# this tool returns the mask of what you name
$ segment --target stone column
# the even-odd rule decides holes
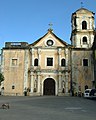
[[[59,72],[59,94],[62,93],[62,86],[61,85],[62,81],[61,72]]]
[[[38,48],[38,66],[40,66],[40,62],[41,56],[41,50],[42,49]]]
[[[25,50],[25,54],[24,65],[24,91],[27,87],[28,89],[28,50]]]
[[[32,61],[31,65],[34,66],[34,48],[31,49],[32,56],[31,60],[32,59],[31,63]]]
[[[76,25],[77,29],[82,29],[82,24],[80,27],[79,23],[79,19],[77,17],[76,19],[77,27]]]
[[[90,27],[86,29],[94,29],[92,28],[93,26],[92,19],[90,18],[89,17],[90,21],[89,19],[90,26],[87,27]]]
[[[58,51],[58,67],[62,66],[61,65],[61,48],[59,48]]]
[[[34,87],[34,75],[32,71],[31,73],[31,93],[33,93]]]
[[[38,85],[37,83],[38,87],[37,88],[39,89],[37,89],[39,96],[41,94],[40,91],[41,88],[39,87],[41,86],[40,81],[40,72],[38,72]]]
[[[64,74],[66,75],[65,79],[66,78],[65,88],[65,92],[67,95],[68,91],[68,73]]]
[[[68,67],[68,48],[66,48],[65,51],[65,55],[66,63],[66,67]]]
[[[66,93],[68,93],[68,81],[66,81]]]

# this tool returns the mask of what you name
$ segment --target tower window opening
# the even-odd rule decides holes
[[[82,29],[87,29],[87,23],[88,22],[84,21],[82,23]]]
[[[87,44],[87,37],[83,37],[83,44]]]
[[[88,66],[88,59],[83,59],[83,66]]]

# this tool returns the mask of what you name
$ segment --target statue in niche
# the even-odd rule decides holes
[[[37,92],[37,80],[35,80],[34,83],[34,92]]]
[[[65,82],[63,80],[62,85],[63,83],[63,88],[62,93],[65,93]]]

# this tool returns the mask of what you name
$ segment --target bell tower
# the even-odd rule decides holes
[[[71,40],[71,44],[74,46],[72,47],[79,48],[91,48],[93,43],[94,37],[94,32],[95,28],[94,17],[95,14],[92,12],[84,8],[81,8],[79,9],[75,12],[72,14],[71,21],[72,27]]]

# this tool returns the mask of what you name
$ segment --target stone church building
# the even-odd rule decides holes
[[[71,39],[71,45],[67,43],[54,34],[53,30],[50,28],[46,34],[33,43],[31,44],[26,43],[28,42],[7,42],[6,41],[5,46],[2,50],[1,61],[1,70],[3,74],[5,79],[3,83],[2,81],[1,87],[1,91],[3,95],[16,95],[20,96],[25,95],[33,96],[42,95],[70,95],[70,92],[74,91],[74,93],[78,93],[79,92],[83,93],[86,88],[90,88],[94,87],[94,72],[92,53],[93,55],[92,49],[91,49],[93,44],[94,38],[95,27],[94,18],[94,13],[84,8],[81,8],[72,14],[71,20],[72,28],[71,36],[70,41]]]

